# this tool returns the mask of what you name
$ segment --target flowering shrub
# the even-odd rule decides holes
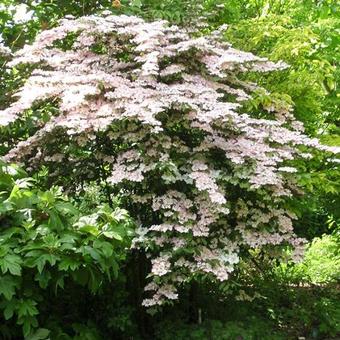
[[[287,67],[284,63],[273,63],[250,53],[242,52],[219,40],[219,30],[206,37],[193,37],[184,31],[163,21],[148,23],[136,17],[120,16],[90,16],[77,19],[69,18],[62,20],[59,27],[41,32],[33,44],[15,53],[10,65],[31,64],[35,67],[25,84],[16,95],[17,101],[0,113],[0,123],[4,132],[8,126],[13,130],[22,132],[7,140],[5,159],[24,162],[30,170],[44,166],[50,169],[50,177],[55,183],[73,185],[76,191],[83,183],[95,179],[104,183],[106,190],[120,195],[126,207],[139,223],[132,247],[144,250],[151,260],[150,282],[144,289],[151,295],[142,302],[146,306],[162,305],[165,301],[178,299],[177,287],[198,275],[219,281],[227,280],[239,261],[240,252],[244,249],[274,246],[291,246],[293,259],[299,260],[305,241],[294,234],[292,221],[297,217],[287,207],[287,200],[300,191],[296,183],[295,173],[299,171],[297,160],[321,151],[334,152],[335,148],[325,147],[303,134],[303,125],[295,120],[289,106],[268,104],[265,119],[242,111],[242,105],[258,87],[254,84],[241,81],[241,73],[278,71]],[[52,104],[59,107],[41,118],[42,107]]]

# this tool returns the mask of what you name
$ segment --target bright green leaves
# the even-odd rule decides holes
[[[119,241],[123,241],[123,239],[131,233],[131,221],[129,220],[127,211],[123,209],[117,208],[112,211],[108,205],[102,205],[96,213],[87,216],[83,216],[73,225],[80,231],[91,235],[97,237],[103,235],[110,239],[114,239]]]
[[[75,254],[80,254],[82,259],[87,263],[91,263],[96,265],[96,269],[106,274],[108,278],[115,277],[118,275],[118,263],[115,257],[116,249],[126,245],[126,240],[130,239],[132,231],[132,222],[128,215],[127,211],[118,207],[113,210],[107,205],[101,205],[93,214],[80,217],[73,225],[79,232],[79,235],[83,235],[83,239],[82,246],[78,247],[74,250]],[[63,260],[59,267],[63,269],[66,268],[75,271],[81,267],[81,262],[73,260]],[[88,282],[90,289],[96,291],[99,287],[96,277],[91,269],[85,281]],[[79,271],[73,275],[84,277],[84,273]]]
[[[103,228],[103,235],[104,235],[109,238],[114,239],[121,241],[123,240],[123,239],[120,233],[116,230],[112,230],[112,229],[111,225],[107,224],[105,224]]]
[[[22,326],[23,334],[28,339],[45,339],[49,333],[49,329],[39,328],[39,306],[44,306],[45,290],[57,295],[66,285],[82,286],[94,294],[102,287],[103,283],[118,275],[119,263],[125,256],[125,249],[129,244],[132,234],[132,222],[128,215],[127,211],[119,208],[112,209],[107,204],[92,209],[88,215],[83,215],[80,209],[69,201],[62,193],[59,188],[53,188],[48,191],[37,190],[32,180],[20,177],[24,174],[16,168],[0,163],[0,307],[6,320],[16,317],[17,324]]]
[[[95,215],[91,216],[83,216],[73,225],[76,227],[82,232],[92,234],[90,235],[98,236],[100,232],[97,227],[96,219],[97,221],[97,219]]]
[[[284,15],[273,14],[262,17],[248,18],[230,26],[226,32],[226,39],[238,47],[273,60],[283,60],[291,67],[279,75],[275,74],[262,76],[258,74],[252,76],[257,82],[262,84],[273,93],[287,94],[294,100],[294,116],[303,121],[308,132],[316,134],[320,128],[329,130],[334,128],[333,123],[336,117],[337,108],[339,104],[336,98],[337,77],[336,65],[339,55],[339,49],[337,48],[335,31],[339,25],[339,20],[334,17],[326,20],[320,20],[316,22],[307,22],[303,24],[291,15]],[[296,15],[307,9],[298,6],[294,9]],[[311,19],[306,15],[307,20]]]
[[[0,267],[3,274],[9,272],[13,275],[21,276],[21,268],[22,260],[20,256],[12,254],[8,254],[0,259]]]

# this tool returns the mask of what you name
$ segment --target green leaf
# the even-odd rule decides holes
[[[78,221],[74,224],[74,226],[80,229],[86,226],[90,226],[95,227],[97,226],[97,219],[98,215],[94,214],[93,215],[85,216],[80,217]]]
[[[53,209],[53,210],[49,210],[48,213],[50,218],[49,219],[48,225],[53,229],[62,230],[64,227],[64,225],[58,213]]]
[[[60,251],[69,250],[74,250],[75,248],[75,246],[70,243],[63,243],[59,248]]]
[[[52,233],[49,234],[44,236],[43,238],[44,246],[50,249],[54,249],[59,247],[60,246],[60,242],[56,234]]]
[[[0,173],[0,181],[1,185],[6,187],[11,188],[14,183],[13,178],[10,174],[2,173]]]
[[[100,250],[101,253],[107,258],[111,257],[113,254],[114,249],[112,244],[108,242],[105,241],[95,240],[93,244],[93,245],[96,249]]]
[[[79,230],[80,231],[82,232],[91,234],[95,236],[98,236],[99,232],[98,228],[96,226],[90,225],[87,225],[80,227]]]
[[[6,213],[12,210],[13,210],[14,206],[15,205],[11,202],[7,200],[6,200],[0,203],[0,214]]]
[[[82,253],[85,255],[88,254],[95,260],[99,261],[101,260],[101,256],[98,251],[93,248],[89,246],[85,246],[81,248],[83,249]]]
[[[16,299],[12,299],[8,301],[7,302],[6,300],[4,305],[3,303],[1,307],[5,307],[4,310],[4,314],[5,320],[8,320],[12,318],[17,308],[17,301]]]
[[[26,340],[41,340],[49,338],[50,330],[43,328],[39,328],[35,333],[26,337]]]
[[[17,325],[18,324],[23,326],[23,333],[25,338],[27,338],[31,333],[32,328],[34,328],[38,326],[38,322],[35,316],[27,315],[26,316],[18,317]]]
[[[117,262],[114,260],[112,260],[111,265],[111,266],[113,273],[114,277],[116,277],[117,279],[118,275],[119,267]]]
[[[69,243],[73,244],[78,238],[78,236],[71,234],[64,234],[59,240],[60,243]]]
[[[31,299],[27,299],[23,300],[23,299],[19,301],[18,306],[18,316],[19,318],[25,316],[34,316],[38,314],[39,314],[37,307],[36,309],[37,302]]]
[[[43,273],[42,272],[47,262],[51,264],[51,266],[54,266],[59,258],[60,257],[53,254],[43,254],[28,262],[27,263],[28,266],[31,267],[37,267],[39,273]]]
[[[20,198],[20,189],[18,185],[14,185],[10,194],[9,199],[10,200]]]
[[[55,202],[55,198],[52,192],[50,191],[44,191],[46,192],[41,192],[39,195],[39,196],[41,200],[41,201],[46,202],[49,206],[53,206],[53,205]]]
[[[20,256],[14,254],[10,254],[8,255],[7,255],[1,259],[0,260],[0,266],[3,273],[5,273],[8,271],[13,275],[21,276],[21,268],[22,260]]]
[[[63,289],[64,287],[64,274],[61,274],[60,272],[59,276],[55,282],[55,294],[57,294],[57,292],[58,288],[59,288]]]
[[[71,203],[67,202],[57,202],[54,206],[56,210],[63,214],[78,215],[79,213],[78,211]]]
[[[89,268],[90,277],[89,278],[88,285],[90,289],[93,293],[95,293],[97,292],[99,288],[101,283],[101,279],[97,272],[97,270],[95,271],[91,269],[93,268]]]
[[[3,275],[5,276],[0,276],[0,294],[4,295],[4,296],[7,300],[11,300],[12,298],[15,294],[15,288],[18,287],[18,283],[17,280],[9,275]]]
[[[103,235],[111,239],[115,239],[121,241],[122,241],[122,237],[116,232],[112,231],[105,231],[107,232],[103,232]]]
[[[39,282],[39,286],[44,289],[46,289],[51,278],[51,273],[49,271],[45,270],[41,273],[37,273],[34,278],[35,278],[35,280]]]
[[[97,218],[98,218],[98,215],[96,214],[91,214],[93,215],[84,216],[80,217],[78,221],[75,224],[74,222],[74,227],[78,228],[81,232],[88,233],[93,235],[96,236],[99,234]]]
[[[103,226],[102,231],[103,235],[111,239],[115,239],[119,241],[122,241],[123,239],[122,235],[118,232],[115,230],[113,230],[113,226],[108,223]]]
[[[59,242],[61,243],[61,247],[60,245],[59,250],[63,251],[66,250],[73,250],[75,247],[75,241],[79,239],[80,237],[79,232],[78,235],[66,234],[59,239]]]
[[[10,246],[7,244],[3,244],[5,245],[1,245],[0,250],[0,258],[4,257],[7,253],[8,255],[9,249],[10,251]],[[6,239],[2,236],[4,235],[1,235],[2,240]],[[6,238],[7,240],[7,237]]]
[[[58,266],[58,269],[61,270],[66,271],[70,270],[73,271],[79,268],[80,264],[78,261],[70,257],[65,257],[67,258],[62,259]]]
[[[132,0],[130,3],[131,6],[134,7],[141,8],[142,6],[142,1],[140,0]]]
[[[113,218],[117,221],[122,222],[120,221],[125,221],[129,218],[129,214],[127,210],[119,208],[116,208],[111,214],[112,218]]]

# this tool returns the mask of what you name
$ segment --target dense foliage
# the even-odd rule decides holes
[[[338,162],[333,155],[339,145],[339,70],[339,17],[336,2],[331,0],[277,0],[127,1],[26,1],[4,0],[0,6],[0,132],[0,154],[7,163],[0,163],[0,308],[3,314],[0,329],[2,338],[53,339],[151,338],[208,339],[295,339],[301,336],[312,339],[336,338],[340,335],[339,281],[340,277],[339,240],[340,203]],[[306,250],[304,260],[296,265],[289,260],[301,258],[303,245]],[[7,162],[20,162],[29,175],[15,165]],[[147,310],[142,305],[163,307]],[[79,18],[96,12],[99,16]],[[166,18],[170,23],[153,21]]]
[[[49,312],[43,317],[43,312],[50,303],[51,294],[59,295],[65,288],[72,299],[72,293],[83,286],[93,293],[99,292],[106,283],[117,277],[120,263],[124,258],[124,247],[128,246],[132,226],[126,211],[117,208],[113,210],[108,206],[103,205],[93,209],[90,215],[85,214],[61,194],[60,188],[55,187],[48,191],[39,191],[34,184],[34,180],[26,177],[23,171],[15,167],[0,163],[0,182],[1,194],[0,199],[1,225],[0,242],[1,246],[0,261],[1,274],[0,281],[0,304],[5,319],[9,324],[1,330],[10,334],[12,320],[23,327],[23,335],[39,339],[36,334],[49,334],[46,329],[38,329],[35,334],[34,329],[38,327],[38,314],[47,321]],[[67,302],[67,298],[63,297],[55,308],[64,308],[59,304]]]

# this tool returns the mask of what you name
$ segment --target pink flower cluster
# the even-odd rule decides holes
[[[255,248],[271,245],[289,245],[296,249],[292,256],[296,261],[302,253],[303,241],[295,236],[293,230],[294,215],[284,209],[284,202],[297,188],[294,177],[299,170],[291,164],[295,159],[313,156],[314,152],[339,152],[336,148],[325,147],[304,135],[301,124],[294,119],[291,106],[285,107],[279,100],[263,109],[273,113],[272,119],[257,119],[250,114],[238,113],[243,101],[250,99],[257,85],[239,80],[238,74],[249,71],[266,72],[287,68],[283,63],[273,63],[250,53],[242,52],[219,40],[219,31],[201,38],[193,38],[186,32],[163,21],[146,22],[137,17],[108,15],[62,20],[58,27],[42,32],[32,44],[15,53],[10,65],[14,66],[21,63],[35,64],[35,69],[15,95],[16,100],[6,109],[0,112],[0,127],[18,123],[24,132],[4,158],[27,163],[29,169],[46,165],[55,181],[69,167],[68,175],[72,180],[93,181],[96,172],[102,183],[115,189],[124,199],[139,225],[132,246],[144,250],[151,261],[150,284],[145,288],[150,297],[144,300],[144,306],[159,305],[178,298],[177,287],[186,282],[194,275],[204,275],[219,281],[227,280],[238,262],[241,248]],[[58,109],[47,122],[37,119],[34,107],[52,102]],[[59,42],[71,36],[74,40],[73,45],[66,51],[57,47]],[[25,131],[27,116],[35,127]]]

